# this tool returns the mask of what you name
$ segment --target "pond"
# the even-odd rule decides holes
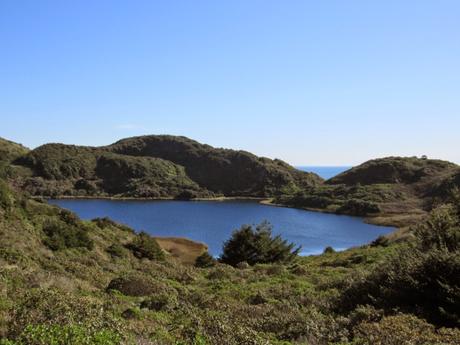
[[[254,201],[233,200],[229,201],[167,201],[80,199],[61,199],[48,201],[51,203],[73,211],[83,219],[89,219],[107,216],[118,222],[128,225],[138,231],[143,230],[155,236],[184,237],[207,244],[212,255],[216,256],[220,254],[223,242],[229,238],[233,230],[237,229],[244,224],[257,224],[265,220],[271,223],[275,234],[281,234],[283,238],[302,246],[301,255],[320,254],[326,246],[331,246],[337,250],[341,250],[368,243],[381,235],[391,232],[393,228],[373,225],[364,223],[362,219],[355,217],[322,213],[289,208],[264,205]]]

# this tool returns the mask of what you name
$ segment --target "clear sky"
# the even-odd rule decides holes
[[[387,155],[425,155],[460,162],[460,1],[430,0],[343,1],[239,0],[128,1],[104,0],[70,1],[0,0],[0,136],[34,147],[47,142],[59,142],[89,145],[103,145],[124,137],[145,134],[169,134],[184,135],[215,146],[242,149],[273,158],[277,157],[296,165],[348,165]]]

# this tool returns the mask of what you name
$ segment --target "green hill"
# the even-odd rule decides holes
[[[3,161],[10,162],[21,156],[25,155],[25,154],[30,150],[20,144],[15,143],[11,141],[4,139],[0,137],[0,162]]]
[[[419,220],[437,204],[446,200],[453,189],[460,186],[460,167],[456,164],[445,161],[411,157],[389,157],[369,161],[342,173],[320,185],[308,188],[295,194],[279,196],[276,200],[277,203],[298,207],[302,207],[360,216],[369,216],[371,222],[399,226],[411,224]]]
[[[24,189],[35,195],[56,196],[94,196],[147,197],[152,198],[171,197],[185,198],[223,196],[265,197],[286,193],[291,193],[322,182],[321,178],[314,174],[302,172],[281,161],[258,157],[248,152],[214,148],[183,137],[163,136],[147,136],[126,139],[105,147],[88,147],[58,144],[50,144],[44,145],[16,159],[15,163],[30,168],[32,176],[23,179],[21,183]]]

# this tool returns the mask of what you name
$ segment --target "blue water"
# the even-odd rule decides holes
[[[368,243],[380,235],[390,232],[392,228],[372,225],[364,223],[360,218],[307,211],[289,208],[262,205],[252,201],[152,201],[98,200],[50,200],[50,204],[55,204],[75,212],[83,219],[108,216],[114,220],[126,224],[139,231],[143,230],[155,236],[162,236],[185,237],[207,244],[212,255],[220,255],[223,242],[229,238],[232,232],[243,224],[257,224],[266,219],[274,225],[274,233],[279,234],[290,241],[302,246],[301,255],[320,254],[326,246],[331,246],[337,250],[341,250],[351,247]]]
[[[313,172],[325,179],[328,179],[333,177],[351,168],[351,166],[297,166],[296,168],[303,171],[309,172]]]

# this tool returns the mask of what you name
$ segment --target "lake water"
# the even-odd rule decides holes
[[[333,177],[351,168],[351,166],[297,166],[296,168],[303,171],[316,173],[320,176],[325,179],[328,179]]]
[[[265,220],[269,221],[274,227],[274,233],[279,234],[290,241],[302,246],[301,255],[320,254],[327,245],[339,250],[368,243],[380,235],[390,232],[392,228],[372,225],[364,223],[361,218],[300,210],[296,209],[263,205],[253,201],[145,201],[64,199],[66,200],[50,200],[49,202],[75,212],[83,219],[88,219],[107,216],[116,221],[126,224],[138,231],[143,230],[155,236],[164,236],[183,237],[202,242],[207,244],[211,253],[215,256],[220,255],[223,242],[229,238],[232,232],[243,224],[257,224]]]

